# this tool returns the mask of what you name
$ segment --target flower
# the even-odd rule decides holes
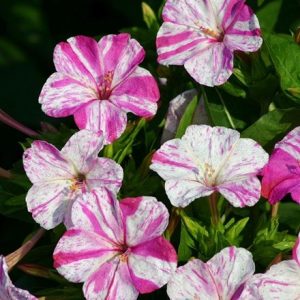
[[[138,66],[144,58],[145,52],[141,46],[135,39],[131,39],[129,34],[122,33],[118,35],[106,35],[97,43],[94,39],[84,36],[71,37],[65,42],[58,43],[54,51],[54,62],[57,72],[49,77],[40,94],[39,101],[42,105],[42,110],[48,115],[54,117],[62,117],[73,115],[78,128],[104,132],[104,144],[111,143],[119,137],[126,128],[127,118],[126,113],[130,112],[143,117],[151,117],[156,113],[159,96],[159,91],[156,81],[148,71]]]
[[[150,168],[155,171],[166,181],[165,186],[166,192],[172,204],[178,207],[184,207],[197,198],[207,196],[216,191],[220,192],[233,206],[237,207],[252,206],[259,200],[261,187],[260,182],[256,176],[268,161],[268,154],[253,140],[244,138],[240,138],[240,134],[235,130],[222,127],[212,127],[205,125],[191,125],[187,129],[184,135],[181,139],[174,139],[166,142],[161,147],[153,156]]]
[[[228,247],[218,253],[205,263],[198,259],[193,259],[183,266],[178,268],[176,272],[172,277],[167,286],[167,292],[171,300],[193,299],[198,300],[202,299],[205,300],[219,299],[226,300],[239,299],[238,297],[243,287],[243,284],[253,275],[255,268],[251,253],[244,248]]]
[[[14,286],[8,275],[8,269],[4,256],[0,255],[0,299],[3,300],[37,300],[37,298],[30,294],[28,291],[20,289]]]
[[[293,249],[293,258],[298,264],[300,268],[300,232],[298,235],[298,238]]]
[[[65,233],[58,243],[54,252],[54,266],[64,277],[73,282],[84,282],[83,289],[85,297],[89,300],[112,299],[126,300],[137,299],[139,293],[148,293],[159,288],[167,283],[171,275],[175,270],[177,263],[176,253],[172,245],[161,236],[167,226],[169,215],[165,206],[152,197],[126,198],[119,203],[110,192],[97,189],[85,195],[84,199],[76,202],[72,210],[72,219],[74,226]]]
[[[255,274],[251,279],[247,281],[239,299],[240,300],[268,300],[272,299],[285,300],[295,300],[300,299],[300,268],[298,264],[293,260],[287,260],[274,265],[264,274]]]
[[[61,151],[45,141],[34,141],[29,149],[24,152],[23,158],[23,162],[26,173],[33,185],[28,192],[26,198],[27,206],[29,211],[36,222],[46,229],[52,229],[60,223],[64,222],[66,226],[70,226],[70,210],[76,198],[85,192],[95,187],[99,187],[106,188],[116,193],[120,188],[123,177],[123,171],[120,165],[109,159],[105,158],[99,158],[98,153],[103,146],[103,138],[101,133],[96,133],[86,130],[81,130],[72,136]]]
[[[269,162],[265,167],[263,171],[262,188],[262,195],[272,204],[274,204],[282,199],[286,195],[290,193],[293,200],[300,204],[300,167],[299,163],[300,159],[300,127],[297,127],[289,133],[279,142],[275,145],[275,149],[272,154]]]
[[[199,83],[209,86],[224,84],[233,72],[233,52],[236,50],[253,52],[259,49],[262,43],[262,39],[260,36],[260,30],[259,23],[256,17],[248,6],[244,4],[245,0],[222,0],[218,1],[196,0],[167,0],[162,15],[164,22],[159,30],[156,43],[158,55],[158,62],[164,65],[183,65],[189,74]]]

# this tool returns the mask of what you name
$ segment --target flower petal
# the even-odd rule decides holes
[[[83,287],[84,295],[87,300],[116,300],[114,299],[123,300],[135,300],[138,296],[138,292],[135,288],[132,282],[129,272],[128,268],[127,263],[120,261],[118,257],[102,265],[85,283]]]
[[[127,118],[126,113],[107,100],[98,101],[98,100],[87,104],[76,111],[74,115],[75,121],[77,125],[80,129],[86,129],[97,132],[102,131],[104,139],[104,143],[107,144],[111,143],[118,138],[119,138],[125,129],[127,124]]]
[[[211,275],[214,280],[218,293],[220,299],[231,299],[240,286],[250,279],[254,273],[255,269],[255,265],[253,261],[252,254],[248,251],[246,249],[233,247],[227,247],[218,253],[212,258],[207,262]]]
[[[149,293],[161,287],[167,283],[174,272],[175,272],[177,264],[177,257],[176,252],[172,245],[167,240],[162,237],[159,237],[131,248],[131,252],[128,258],[128,264],[131,277],[136,288],[141,293]]]
[[[71,228],[66,232],[59,241],[54,251],[53,257],[54,259],[54,266],[60,274],[70,281],[75,282],[84,282],[103,264],[114,257],[118,253],[115,247],[112,243],[93,232],[75,228]]]
[[[50,144],[44,141],[34,141],[31,145],[31,147],[26,150],[23,155],[23,163],[25,171],[27,175],[32,183],[36,183],[48,180],[67,179],[73,177],[73,171],[72,167],[68,161],[63,157],[57,148]]]
[[[122,211],[123,219],[124,224],[126,228],[125,230],[126,234],[126,244],[129,246],[135,246],[145,242],[162,235],[168,224],[169,216],[168,210],[163,203],[158,201],[153,197],[140,197],[136,198],[128,198],[124,199],[120,202],[120,206]]]
[[[158,87],[156,82],[150,72],[142,68],[138,67],[128,77],[115,88],[114,88],[110,97],[110,101],[120,108],[124,111],[133,113],[136,115],[143,117],[149,117],[154,116],[157,110],[157,106],[156,102],[158,101],[160,96]]]
[[[275,145],[275,149],[280,149],[288,153],[297,160],[299,161],[300,159],[300,126],[298,127],[297,127],[290,132],[279,142]]]
[[[199,299],[204,300],[219,299],[216,287],[210,273],[208,266],[199,259],[193,259],[183,266],[178,268],[176,272],[173,276],[169,282],[167,286],[167,293],[171,300],[194,299]]]
[[[298,235],[298,239],[296,241],[295,245],[293,249],[293,258],[298,264],[300,267],[300,232]]]
[[[184,66],[188,73],[199,83],[208,86],[214,86],[224,84],[228,79],[231,75],[233,71],[233,52],[222,43],[215,42],[211,44],[205,49],[199,52],[199,54],[192,57],[185,62]]]
[[[67,159],[72,162],[78,173],[84,174],[88,173],[90,169],[92,169],[94,165],[98,158],[98,154],[103,146],[103,137],[101,132],[96,133],[88,130],[81,130],[73,135],[68,141],[61,151],[61,154]]]

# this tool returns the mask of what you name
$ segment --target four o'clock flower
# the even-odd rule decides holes
[[[27,291],[22,289],[20,289],[13,285],[13,284],[9,277],[8,273],[8,269],[4,256],[0,255],[0,299],[3,300],[37,300],[37,298],[32,295]]]
[[[243,288],[244,283],[253,275],[255,268],[251,253],[244,248],[228,247],[218,253],[207,262],[205,263],[198,259],[193,259],[183,266],[178,268],[176,272],[172,277],[167,286],[167,292],[171,300],[195,299],[208,300],[218,299],[227,300],[239,299],[239,296]]]
[[[120,188],[123,177],[123,171],[120,165],[109,159],[105,158],[99,158],[98,154],[103,146],[103,138],[101,134],[86,130],[82,130],[73,135],[61,151],[45,141],[34,141],[29,149],[24,152],[23,159],[24,168],[33,185],[28,192],[26,199],[28,209],[35,221],[48,230],[63,222],[69,227],[70,223],[69,215],[71,207],[75,199],[81,196],[82,193],[96,187],[100,187],[108,189],[116,193]]]
[[[300,127],[297,127],[286,135],[283,140],[282,140],[275,145],[275,149],[270,158],[269,162],[263,170],[262,189],[262,195],[269,200],[270,204],[274,204],[282,199],[286,195],[289,193],[294,201],[300,204],[300,163],[299,165],[300,157]]]
[[[105,36],[97,43],[94,39],[84,36],[76,36],[58,44],[54,51],[54,62],[57,72],[51,75],[42,89],[39,100],[42,105],[42,110],[48,115],[54,117],[63,117],[73,115],[78,128],[92,130],[97,132],[101,130],[104,135],[104,143],[111,143],[119,137],[125,129],[127,121],[126,113],[130,112],[141,117],[151,117],[156,113],[159,94],[157,83],[150,73],[145,69],[138,66],[144,60],[145,52],[141,45],[128,34],[124,34]]]
[[[250,8],[245,4],[245,0],[222,0],[218,1],[208,0],[167,0],[162,15],[164,22],[158,33],[156,44],[157,44],[158,60],[161,64],[168,65],[183,65],[190,75],[199,83],[209,86],[219,85],[225,83],[233,71],[233,52],[236,50],[253,52],[259,49],[262,43],[259,24],[257,19]]]
[[[259,200],[261,187],[260,182],[256,176],[268,161],[268,154],[253,140],[244,138],[240,138],[240,134],[235,130],[222,127],[212,127],[204,125],[192,125],[187,128],[185,135],[180,139],[175,139],[168,141],[162,145],[160,149],[153,155],[151,169],[155,171],[166,181],[165,186],[166,192],[172,204],[178,207],[184,207],[197,198],[207,196],[216,191],[220,192],[233,206],[237,207],[252,206]]]
[[[174,248],[162,235],[168,223],[169,214],[165,206],[152,197],[126,198],[119,203],[110,192],[97,189],[85,195],[83,199],[75,202],[72,209],[72,221],[74,226],[65,233],[58,243],[54,252],[54,265],[58,272],[70,281],[75,282],[84,282],[83,289],[86,299],[90,300],[111,299],[126,300],[137,299],[139,293],[149,293],[161,287],[167,283],[176,268],[177,258]]]

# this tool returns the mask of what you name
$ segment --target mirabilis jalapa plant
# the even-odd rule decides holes
[[[160,92],[155,78],[146,68],[140,67],[146,53],[141,44],[127,33],[104,35],[99,41],[83,35],[72,37],[56,46],[54,52],[55,73],[50,76],[42,88],[39,99],[43,112],[52,117],[73,116],[79,131],[68,135],[68,139],[53,139],[59,132],[41,134],[30,130],[1,111],[0,117],[3,122],[37,139],[27,146],[23,156],[24,169],[32,185],[26,192],[26,206],[32,217],[42,228],[16,251],[5,257],[0,255],[0,299],[38,299],[28,292],[13,285],[8,273],[17,263],[26,273],[54,280],[58,286],[57,293],[61,299],[77,299],[81,297],[75,283],[83,283],[82,292],[85,299],[133,300],[153,292],[155,299],[197,300],[300,299],[299,228],[300,127],[293,128],[283,139],[262,137],[265,121],[260,119],[246,130],[238,125],[226,104],[222,88],[235,98],[237,92],[233,83],[227,81],[234,71],[234,54],[239,50],[237,63],[240,68],[250,68],[259,61],[247,53],[259,50],[263,41],[257,17],[243,0],[166,0],[162,8],[162,24],[160,28],[156,16],[149,6],[143,4],[144,18],[149,28],[149,40],[155,33],[159,64],[183,66],[195,81],[180,72],[183,84],[174,81],[172,74],[180,71],[172,67],[158,69],[159,76],[167,75],[161,88],[162,97],[159,103]],[[47,229],[51,240],[50,248],[53,253],[53,265],[57,272],[40,264],[19,264],[20,260],[27,254]],[[150,121],[160,108],[162,112],[167,112],[166,96],[170,101],[172,93],[176,96],[170,104],[165,122]],[[280,218],[282,211],[291,214],[298,209],[298,221]],[[14,174],[0,168],[0,175],[14,182]],[[42,299],[51,299],[51,291],[36,291]],[[212,91],[216,91],[221,106],[211,99]],[[246,83],[247,72],[243,69],[245,74],[233,75]],[[145,158],[134,157],[146,147]],[[143,117],[137,123],[132,115]],[[269,160],[268,153],[277,142]],[[150,70],[154,71],[153,65],[147,61]],[[278,203],[285,197],[283,201],[281,211]],[[207,89],[222,84],[221,88]],[[219,120],[225,114],[226,122]],[[289,194],[295,204],[288,200]]]

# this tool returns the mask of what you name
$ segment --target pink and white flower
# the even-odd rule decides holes
[[[298,264],[300,268],[300,232],[298,235],[298,239],[296,241],[295,245],[293,249],[293,258]]]
[[[159,31],[156,42],[158,55],[158,62],[164,65],[183,65],[190,75],[199,83],[209,86],[224,84],[233,72],[233,52],[237,50],[250,52],[257,51],[260,47],[262,43],[259,23],[249,6],[245,5],[245,0],[220,0],[216,1],[200,0],[167,0],[163,10],[162,15],[164,22]]]
[[[167,292],[171,300],[193,299],[210,300],[216,299],[229,300],[239,299],[239,296],[246,281],[251,278],[255,270],[255,266],[250,252],[243,248],[227,247],[218,253],[207,262],[205,263],[198,259],[193,259],[183,266],[178,268],[176,272],[172,277],[167,286]]]
[[[205,125],[191,125],[187,129],[184,135],[181,139],[174,139],[166,142],[161,147],[153,156],[150,168],[155,171],[166,181],[165,186],[166,192],[172,204],[177,207],[185,207],[194,200],[201,197],[208,196],[214,192],[220,192],[233,206],[237,207],[252,206],[259,200],[260,196],[261,185],[257,175],[268,161],[268,155],[261,146],[251,139],[241,138],[238,131],[222,127],[212,127]]]
[[[300,163],[299,165],[300,157],[300,127],[297,127],[289,133],[279,142],[275,145],[275,149],[272,154],[269,162],[265,167],[263,171],[262,188],[262,194],[272,205],[279,201],[285,196],[290,193],[291,196],[294,201],[300,204]]]
[[[139,293],[149,293],[161,287],[167,283],[176,268],[177,258],[174,248],[162,235],[168,223],[169,214],[165,206],[152,197],[126,198],[119,203],[111,193],[104,190],[95,190],[85,195],[83,200],[74,203],[72,211],[72,220],[74,227],[69,229],[60,240],[54,252],[54,266],[67,280],[74,282],[84,282],[83,289],[86,299],[90,300],[111,299],[125,300],[137,299]]]
[[[29,293],[28,291],[15,287],[9,277],[8,273],[8,269],[4,256],[0,255],[0,299],[3,300],[37,300],[37,298]]]
[[[105,158],[99,158],[98,154],[103,146],[103,138],[101,134],[86,130],[81,130],[72,136],[61,151],[52,145],[44,141],[34,141],[29,149],[24,152],[23,159],[24,168],[29,178],[33,185],[28,192],[26,199],[28,209],[35,221],[47,230],[53,228],[62,222],[67,226],[71,226],[69,217],[71,208],[76,198],[81,196],[81,194],[93,188],[106,188],[116,193],[119,191],[123,177],[123,168],[112,160]]]
[[[86,129],[103,132],[105,144],[111,143],[119,137],[126,128],[127,118],[126,113],[130,112],[141,117],[150,117],[156,114],[159,92],[157,83],[149,71],[138,66],[144,59],[145,51],[135,39],[131,39],[129,34],[122,33],[118,35],[106,35],[97,43],[94,39],[84,36],[71,37],[65,42],[58,43],[54,51],[54,63],[57,72],[51,75],[45,84],[40,94],[39,101],[42,105],[42,110],[48,115],[54,117],[63,117],[74,115],[75,122],[80,129]]]

